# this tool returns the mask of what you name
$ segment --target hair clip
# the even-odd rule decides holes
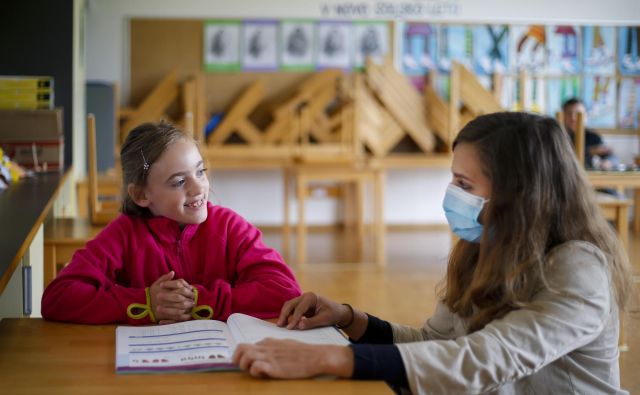
[[[146,159],[142,150],[141,148],[140,151],[140,152],[142,156],[143,160],[143,169],[145,172],[148,171],[150,166]]]

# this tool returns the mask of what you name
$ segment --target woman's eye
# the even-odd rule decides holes
[[[200,177],[204,176],[206,173],[207,169],[205,168],[201,169],[200,168],[197,172],[197,176]]]

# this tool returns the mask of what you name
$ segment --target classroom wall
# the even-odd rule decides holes
[[[390,0],[332,1],[304,0],[288,1],[236,0],[232,2],[205,0],[184,0],[179,2],[170,0],[87,0],[86,75],[89,80],[116,81],[120,84],[123,104],[127,104],[130,93],[129,19],[134,18],[278,18],[376,19],[391,20],[401,18],[447,22],[510,23],[544,23],[567,22],[587,24],[637,24],[640,19],[640,0],[584,0],[579,2],[550,0],[525,1],[503,0]],[[437,224],[446,222],[440,205],[449,176],[447,169],[421,169],[390,171],[387,176],[385,208],[385,220],[387,224]],[[270,171],[248,172],[213,170],[214,200],[233,208],[252,222],[267,225],[281,224],[282,219],[282,181],[280,172]],[[323,224],[335,222],[337,211],[334,202],[318,199],[310,202],[307,210],[310,224]],[[625,160],[632,157],[638,146],[637,137],[605,137]]]

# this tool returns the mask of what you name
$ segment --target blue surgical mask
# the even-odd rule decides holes
[[[443,207],[445,215],[452,230],[457,236],[470,242],[478,242],[483,232],[483,225],[477,221],[484,205],[488,200],[472,194],[453,184],[449,184],[446,191],[443,203]]]

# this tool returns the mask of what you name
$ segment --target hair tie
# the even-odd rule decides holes
[[[142,156],[143,160],[143,169],[145,172],[148,171],[150,166],[148,162],[147,162],[142,149],[140,149],[140,152]]]

